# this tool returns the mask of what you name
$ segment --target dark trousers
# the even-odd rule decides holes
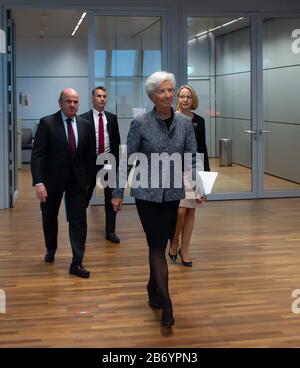
[[[116,222],[116,213],[113,209],[112,203],[111,203],[113,188],[107,187],[105,189],[104,187],[105,207],[105,219],[106,217],[105,230],[108,234],[109,233],[115,232]],[[87,198],[88,198],[87,203],[88,204],[93,194],[94,189],[96,185],[96,181],[98,172],[99,170],[103,169],[103,165],[96,165],[95,168],[94,176],[93,185],[89,187]]]
[[[49,193],[45,203],[41,203],[43,229],[46,247],[49,254],[55,254],[57,247],[58,223],[58,215],[61,202],[64,193],[65,193],[65,198],[66,216],[69,223],[69,237],[73,253],[72,264],[81,264],[84,256],[87,231],[86,208],[86,193],[79,188],[73,175],[64,191],[64,192]]]

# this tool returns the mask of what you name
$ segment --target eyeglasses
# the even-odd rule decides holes
[[[187,96],[183,95],[181,96],[177,96],[181,99],[185,99],[190,100],[193,98],[191,96]]]

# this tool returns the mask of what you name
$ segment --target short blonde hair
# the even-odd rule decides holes
[[[180,109],[179,108],[178,98],[180,93],[183,88],[184,90],[184,88],[189,90],[192,96],[192,103],[191,110],[195,110],[198,108],[199,104],[198,96],[197,95],[194,89],[189,85],[181,85],[177,91],[176,104],[176,110]]]

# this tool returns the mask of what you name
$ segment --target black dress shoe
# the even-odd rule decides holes
[[[168,255],[169,257],[173,263],[176,263],[177,257],[177,253],[176,255],[172,255],[169,250]]]
[[[171,311],[164,309],[162,314],[161,325],[165,327],[170,327],[175,324],[175,320],[174,319]]]
[[[161,296],[158,288],[154,288],[149,285],[149,282],[147,286],[148,296],[148,303],[151,308],[160,309],[162,308],[162,305]]]
[[[53,263],[55,259],[54,254],[49,253],[47,252],[44,258],[45,263]]]
[[[181,254],[180,249],[179,252],[179,256],[181,257],[181,261],[184,266],[188,267],[192,267],[192,261],[184,261]]]
[[[82,265],[75,264],[70,266],[70,270],[69,273],[76,276],[83,278],[89,278],[90,276],[90,272],[85,269]]]
[[[116,236],[116,234],[112,232],[113,233],[106,233],[106,240],[107,240],[113,243],[120,243],[120,239]]]

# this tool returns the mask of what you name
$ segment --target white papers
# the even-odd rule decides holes
[[[201,171],[197,171],[200,176],[202,180],[204,188],[205,195],[210,194],[212,190],[214,183],[218,174],[218,172]]]

